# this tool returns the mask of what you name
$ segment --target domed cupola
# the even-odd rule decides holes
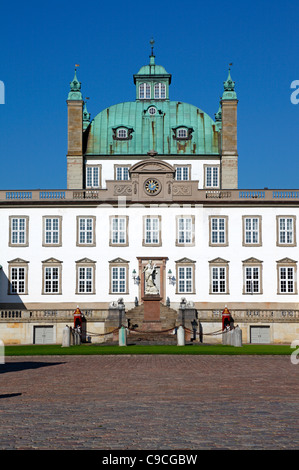
[[[149,65],[142,66],[137,74],[134,75],[134,82],[136,86],[136,100],[145,101],[154,101],[169,100],[169,86],[171,82],[171,75],[167,73],[164,67],[155,63],[155,57],[153,51],[154,42],[153,38],[150,42],[151,46],[151,50],[150,61]]]

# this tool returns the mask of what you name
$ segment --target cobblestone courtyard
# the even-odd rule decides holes
[[[135,450],[268,449],[298,449],[299,366],[291,363],[290,357],[271,356],[83,356],[7,357],[6,364],[0,365],[0,391],[1,449],[31,449],[70,450],[74,449]]]

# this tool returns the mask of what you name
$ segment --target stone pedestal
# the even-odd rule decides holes
[[[147,331],[154,330],[156,331],[161,330],[160,309],[160,303],[163,298],[159,295],[146,295],[142,297],[144,308],[144,318],[143,322],[142,329]]]

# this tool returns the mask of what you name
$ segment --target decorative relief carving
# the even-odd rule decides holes
[[[176,185],[174,186],[173,187],[173,194],[176,195],[191,195],[192,191],[192,188],[190,186],[180,185]]]
[[[114,195],[131,195],[132,193],[132,186],[130,185],[119,184],[114,186]]]

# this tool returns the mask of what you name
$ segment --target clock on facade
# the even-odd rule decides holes
[[[159,193],[161,189],[161,185],[159,181],[156,179],[150,178],[146,180],[144,184],[145,191],[146,193],[151,195],[155,195]]]

